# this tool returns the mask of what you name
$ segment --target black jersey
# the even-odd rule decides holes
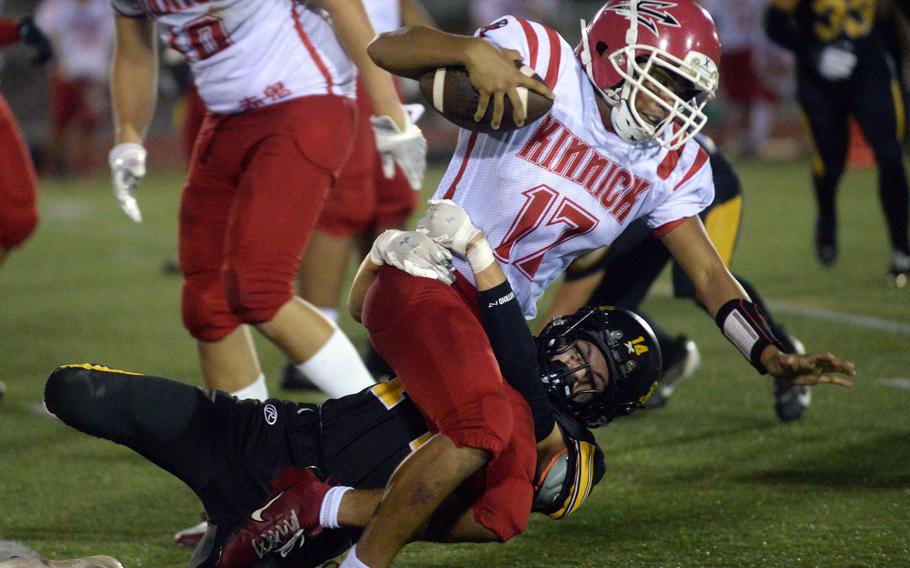
[[[322,442],[323,461],[328,474],[338,480],[341,484],[364,489],[384,487],[395,468],[413,451],[430,438],[430,433],[420,412],[408,396],[399,380],[395,379],[341,398],[329,400],[321,406]]]
[[[836,43],[861,57],[865,54],[882,48],[882,39],[877,24],[878,0],[799,0],[791,11],[775,6],[769,10],[766,24],[769,37],[781,45],[795,52],[799,61],[804,62],[810,61],[814,53],[823,46]]]

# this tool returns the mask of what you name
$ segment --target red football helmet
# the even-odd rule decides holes
[[[582,39],[575,52],[594,85],[613,107],[611,119],[617,134],[633,142],[653,140],[670,149],[680,148],[705,125],[707,118],[702,109],[717,89],[720,42],[711,16],[693,0],[609,0],[587,25],[582,20]],[[640,95],[656,103],[666,113],[657,122],[642,115],[634,103]]]

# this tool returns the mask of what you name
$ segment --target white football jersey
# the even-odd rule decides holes
[[[400,28],[402,24],[401,19],[401,0],[362,0],[370,20],[377,34],[394,30]]]
[[[163,41],[182,54],[191,67],[200,94],[209,110],[219,113],[232,113],[265,106],[308,95],[332,94],[353,98],[355,73],[324,12],[308,3],[286,0],[111,0],[117,14],[130,17],[150,17],[160,24]]]
[[[547,286],[563,272],[575,256],[611,244],[634,219],[643,217],[657,235],[705,209],[713,201],[714,185],[707,154],[694,140],[672,152],[655,143],[630,143],[605,128],[596,104],[596,92],[570,46],[556,32],[541,25],[508,16],[478,31],[479,35],[504,48],[517,50],[555,92],[556,100],[550,114],[510,133],[489,134],[461,131],[456,151],[433,197],[451,199],[466,209],[474,224],[484,232],[528,319],[536,314],[536,301]],[[468,263],[456,258],[456,269],[473,281]]]

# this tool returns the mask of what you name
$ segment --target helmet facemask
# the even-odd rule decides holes
[[[628,350],[629,341],[639,335],[639,330],[610,323],[610,318],[622,317],[615,312],[606,311],[602,308],[584,308],[574,314],[552,321],[538,337],[538,357],[542,374],[541,379],[551,399],[555,405],[592,428],[604,425],[617,416],[626,415],[641,407],[649,392],[642,398],[642,372],[649,376],[654,373],[654,386],[660,370],[640,366],[642,361]],[[609,377],[602,391],[595,388],[576,390],[578,371],[592,372],[590,364],[579,351],[580,358],[585,363],[574,367],[553,358],[576,347],[579,340],[585,340],[601,353],[607,365]],[[659,347],[648,327],[649,338],[647,342],[655,351],[659,362]]]
[[[633,142],[655,142],[671,151],[686,144],[708,122],[702,108],[713,97],[718,85],[718,71],[714,58],[691,48],[684,52],[675,47],[676,55],[664,47],[665,36],[655,37],[657,30],[642,28],[646,39],[639,42],[639,23],[648,21],[648,13],[639,19],[639,0],[611,6],[606,12],[612,18],[621,17],[629,23],[623,38],[618,32],[612,40],[605,38],[602,26],[595,36],[597,41],[592,45],[589,35],[589,25],[582,19],[582,39],[576,52],[595,88],[612,108],[611,121],[614,130],[620,137]],[[638,109],[636,102],[658,107],[663,115],[658,122],[650,120]],[[661,33],[674,33],[681,28],[674,18],[675,23],[661,28]],[[672,78],[672,82],[684,88],[672,89],[654,75]],[[595,25],[602,25],[603,9],[595,18]],[[609,61],[609,66],[600,62],[605,59]]]
[[[717,84],[716,68],[712,73],[704,66],[713,67],[713,61],[692,51],[686,59],[700,61],[700,66],[688,64],[669,54],[647,45],[626,46],[610,54],[609,59],[624,81],[616,88],[603,91],[608,101],[614,101],[611,121],[618,134],[624,138],[639,142],[652,140],[671,151],[680,148],[705,126],[708,118],[703,111],[705,105],[712,97]],[[646,101],[655,103],[666,115],[656,124],[641,114],[635,101],[644,96]],[[672,89],[662,77],[667,77],[682,88]]]

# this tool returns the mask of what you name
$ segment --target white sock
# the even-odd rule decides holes
[[[264,401],[268,398],[268,392],[264,374],[261,373],[256,380],[250,384],[232,393],[231,394],[239,399],[250,399]]]
[[[357,558],[356,551],[356,544],[352,546],[344,560],[339,566],[339,568],[368,568],[370,567]]]
[[[331,529],[340,528],[341,526],[338,522],[338,514],[343,496],[354,487],[341,486],[337,486],[331,488],[326,494],[323,500],[320,511],[320,527]]]
[[[363,363],[355,347],[341,330],[336,328],[327,342],[309,359],[296,365],[298,370],[330,397],[335,398],[358,392],[376,383]]]
[[[319,307],[318,310],[327,318],[333,322],[337,323],[339,318],[339,311],[337,308],[327,307]]]

